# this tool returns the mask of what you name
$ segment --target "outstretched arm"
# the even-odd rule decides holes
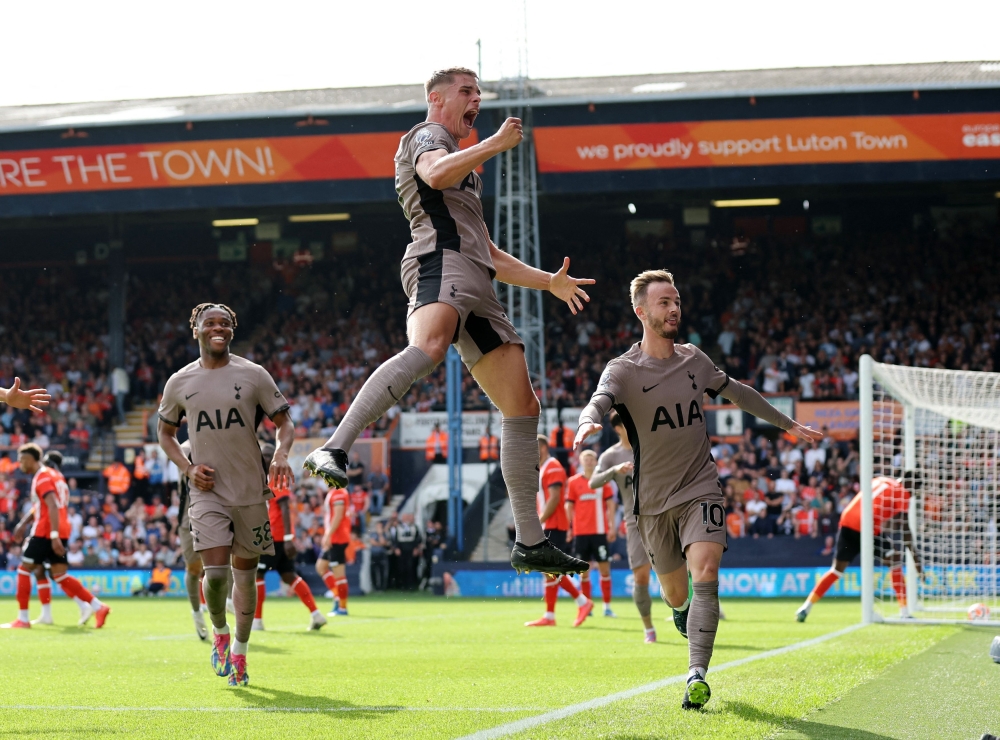
[[[808,441],[818,441],[822,439],[822,433],[802,425],[786,416],[770,404],[753,388],[735,380],[729,379],[725,386],[719,391],[719,395],[731,401],[743,410],[785,431],[800,439]]]
[[[594,284],[596,280],[574,278],[568,275],[570,260],[566,256],[561,268],[554,274],[530,266],[496,247],[491,240],[490,245],[491,256],[496,272],[496,279],[504,283],[527,288],[548,291],[567,304],[574,315],[583,308],[583,302],[590,302],[589,296],[580,286]]]
[[[590,488],[596,490],[607,484],[613,479],[616,474],[627,474],[631,472],[634,466],[632,462],[626,461],[605,470],[594,473],[589,482]]]
[[[37,412],[41,412],[43,406],[47,406],[51,397],[45,389],[20,390],[20,378],[15,377],[11,387],[7,389],[0,388],[0,402],[5,402],[12,407],[31,410]]]

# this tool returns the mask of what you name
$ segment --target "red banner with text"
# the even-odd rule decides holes
[[[305,136],[97,146],[17,151],[0,151],[0,195],[14,195],[219,185],[234,185],[394,177],[394,156],[404,132]],[[463,148],[477,142],[477,133],[462,142]]]
[[[613,170],[844,163],[858,163],[988,159],[1000,159],[1000,113],[977,113],[904,116],[837,117],[549,127],[535,128],[538,168],[541,173],[562,173]]]

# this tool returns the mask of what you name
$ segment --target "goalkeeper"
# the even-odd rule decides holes
[[[872,488],[874,530],[874,554],[876,559],[890,568],[891,583],[899,604],[901,618],[910,618],[905,582],[902,568],[903,552],[896,549],[893,539],[884,533],[898,527],[903,531],[903,547],[911,550],[919,573],[921,567],[919,559],[912,543],[912,537],[907,521],[908,508],[911,494],[904,486],[904,481],[912,487],[916,487],[917,482],[911,473],[907,473],[903,480],[880,476],[873,479]],[[834,561],[830,571],[821,578],[796,614],[797,621],[804,622],[815,603],[819,601],[832,585],[838,581],[845,570],[861,551],[861,493],[859,492],[844,510],[841,516]]]

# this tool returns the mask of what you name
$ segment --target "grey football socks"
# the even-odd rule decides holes
[[[249,639],[257,604],[257,592],[256,585],[257,569],[240,570],[233,567],[233,600],[235,612],[235,640],[245,644]]]
[[[193,612],[200,612],[200,577],[189,570],[185,571],[185,581],[188,599]]]
[[[717,580],[708,582],[693,582],[694,597],[691,602],[688,618],[689,669],[699,668],[707,671],[712,656],[719,620],[719,601],[718,594],[719,582]]]
[[[545,538],[537,512],[537,495],[539,484],[538,457],[538,415],[517,417],[503,417],[502,423],[501,470],[508,492],[516,527],[516,541],[529,547],[540,543]]]
[[[436,363],[421,349],[411,345],[376,369],[364,384],[342,421],[325,447],[348,451],[356,439],[367,426],[380,418],[395,404],[401,400],[415,381],[426,376],[436,367]]]
[[[649,589],[648,584],[633,584],[633,600],[641,617],[645,619],[649,617],[651,613],[651,598],[649,594]]]
[[[226,627],[226,601],[228,594],[228,583],[230,566],[204,566],[204,588],[205,598],[210,618],[215,628],[220,629]]]

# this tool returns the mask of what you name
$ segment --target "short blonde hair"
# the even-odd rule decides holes
[[[469,76],[474,78],[478,81],[478,76],[476,72],[464,67],[454,67],[445,69],[434,71],[429,79],[425,82],[425,97],[429,98],[429,93],[442,83],[453,84],[455,76]]]
[[[585,456],[589,456],[597,458],[597,453],[590,449],[585,449],[579,453],[579,459],[582,460]]]
[[[671,272],[664,269],[644,271],[638,275],[631,281],[630,288],[631,301],[634,309],[644,302],[647,290],[650,284],[664,282],[674,286],[674,278]]]

